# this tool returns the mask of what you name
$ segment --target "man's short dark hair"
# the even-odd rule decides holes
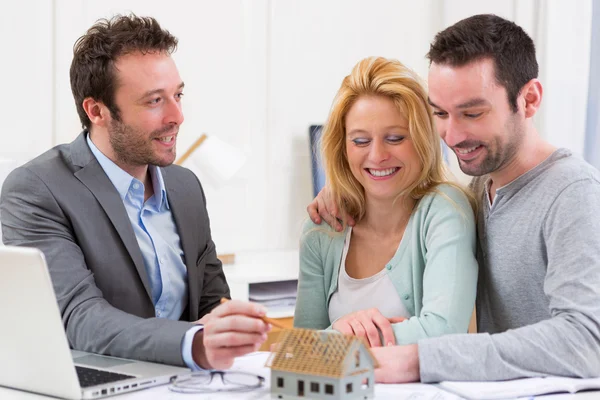
[[[538,65],[535,54],[535,47],[533,41],[522,28],[512,22],[492,14],[484,14],[470,17],[462,20],[440,32],[436,35],[427,56],[431,63],[444,64],[456,67],[463,66],[471,62],[489,58],[493,60],[497,82],[506,89],[508,96],[508,101],[514,113],[518,108],[516,100],[520,91],[525,84],[538,76]]]
[[[81,37],[77,40],[74,46],[74,54],[70,69],[70,78],[72,91],[81,123],[84,128],[89,129],[91,122],[82,105],[84,99],[90,97],[99,102],[103,103],[110,111],[113,118],[120,120],[120,113],[114,99],[117,86],[115,63],[120,56],[135,52],[147,53],[162,52],[170,54],[176,50],[178,40],[166,30],[162,29],[157,21],[150,17],[139,17],[131,14],[126,16],[117,15],[110,19],[100,19]]]

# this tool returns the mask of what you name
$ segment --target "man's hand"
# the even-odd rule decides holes
[[[203,325],[207,324],[208,321],[212,319],[213,319],[213,315],[209,312],[210,313],[205,314],[202,318],[197,321],[194,322],[194,324]]]
[[[334,203],[327,186],[324,186],[315,199],[307,206],[307,211],[312,221],[316,224],[320,224],[322,219],[334,229],[339,232],[341,232],[343,228],[338,219],[339,218],[351,226],[355,225],[355,220],[344,212],[339,210],[338,205]]]
[[[193,360],[203,369],[226,369],[231,367],[235,358],[257,350],[267,338],[267,332],[272,328],[259,318],[266,315],[266,310],[263,306],[252,303],[232,300],[218,306],[197,322],[204,324],[204,328],[195,335],[192,347]]]
[[[394,332],[391,327],[391,323],[396,322],[400,322],[403,318],[396,317],[389,319],[382,315],[380,311],[374,307],[370,309],[358,311],[351,313],[340,318],[332,324],[333,329],[347,335],[352,335],[365,338],[371,347],[378,347],[382,346],[379,331],[381,331],[384,343],[387,346],[396,344]]]
[[[420,368],[417,343],[412,345],[385,347],[386,348],[373,348],[371,351],[379,363],[379,367],[375,371],[375,381],[381,383],[403,383],[420,381]]]

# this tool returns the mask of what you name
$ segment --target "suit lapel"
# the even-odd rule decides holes
[[[122,200],[115,188],[87,145],[84,132],[71,145],[71,153],[74,165],[83,167],[74,174],[92,193],[98,201],[116,230],[125,246],[135,266],[150,300],[152,301],[150,284],[145,267],[141,251]]]
[[[189,303],[190,319],[196,319],[198,316],[199,298],[198,277],[198,269],[196,265],[196,258],[198,254],[198,248],[199,238],[195,237],[193,233],[197,231],[193,225],[198,222],[186,211],[193,210],[196,206],[192,203],[193,199],[189,195],[189,190],[187,197],[185,188],[168,168],[161,168],[167,192],[167,197],[172,214],[176,224],[184,254],[184,260],[188,273]]]

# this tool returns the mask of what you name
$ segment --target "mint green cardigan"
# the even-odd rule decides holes
[[[444,184],[437,187],[435,191],[423,197],[417,204],[410,218],[398,249],[394,256],[386,265],[387,272],[411,318],[392,325],[398,345],[415,343],[420,339],[454,333],[466,333],[474,307],[478,270],[476,258],[476,236],[474,214],[466,196],[459,190],[452,186]],[[317,225],[308,220],[304,227],[300,245],[300,268],[297,301],[293,326],[314,329],[329,329],[333,321],[329,320],[328,311],[330,299],[337,289],[339,272],[346,232],[336,233],[327,224]]]

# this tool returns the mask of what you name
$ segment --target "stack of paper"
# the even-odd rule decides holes
[[[268,308],[269,313],[286,311],[292,313],[295,307],[297,294],[297,280],[290,280],[286,281],[267,282],[250,284],[249,289],[249,300],[263,305]]]
[[[378,400],[461,400],[461,398],[453,394],[436,387],[433,385],[417,383],[413,383],[411,384],[376,384],[375,389],[375,399]]]
[[[566,392],[573,393],[583,390],[588,390],[593,389],[600,390],[600,378],[586,379],[565,378],[557,377],[547,377],[543,378],[530,378],[496,382],[442,382],[438,385],[444,389],[450,391],[468,399],[479,399],[486,400],[503,399],[554,393]]]

